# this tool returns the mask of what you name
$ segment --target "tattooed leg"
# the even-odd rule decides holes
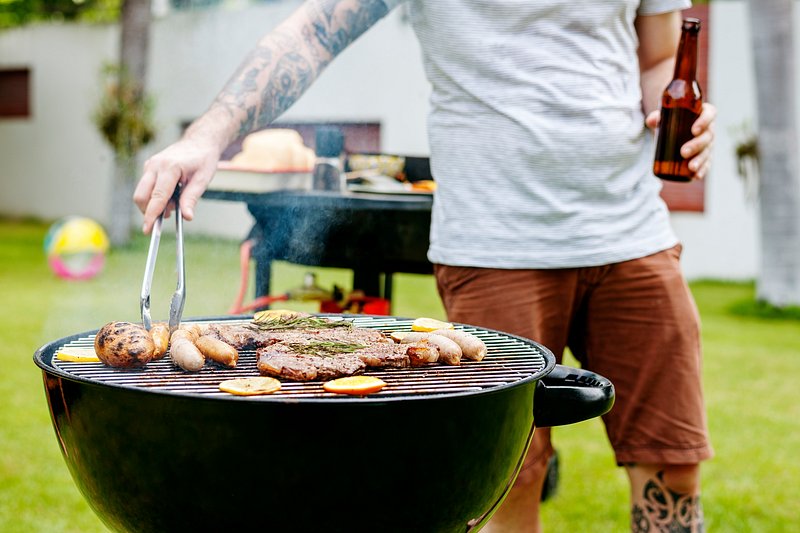
[[[660,471],[645,481],[641,494],[633,500],[631,515],[631,531],[635,533],[702,533],[704,529],[702,508],[699,495],[694,493],[682,493],[674,491],[664,483],[664,472]]]

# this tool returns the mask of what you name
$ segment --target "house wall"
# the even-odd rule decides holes
[[[100,94],[100,69],[103,63],[115,60],[119,29],[113,26],[47,24],[0,32],[0,68],[29,67],[32,71],[32,116],[28,119],[0,119],[0,215],[31,216],[49,219],[77,213],[104,222],[108,220],[113,155],[97,132],[90,118]],[[673,213],[673,224],[684,244],[684,269],[689,278],[708,277],[743,280],[757,274],[758,246],[755,206],[748,203],[734,165],[735,129],[746,121],[755,124],[753,74],[745,1],[711,3],[709,89],[706,96],[719,107],[713,171],[707,180],[706,209],[704,213]],[[396,10],[341,55],[281,121],[380,121],[382,148],[385,152],[428,155],[425,125],[429,87],[421,67],[419,47],[402,10]],[[243,57],[261,35],[282,21],[301,2],[292,0],[233,10],[220,9],[168,14],[153,23],[149,85],[157,103],[156,120],[160,133],[145,156],[177,139],[182,124],[203,112]],[[185,225],[187,232],[235,237],[244,237],[253,221],[242,205],[202,199],[193,222]]]

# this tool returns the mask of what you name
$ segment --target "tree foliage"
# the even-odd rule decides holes
[[[118,19],[122,0],[0,0],[0,29],[16,27],[39,21],[47,22],[58,21],[78,21],[98,23],[115,21]]]

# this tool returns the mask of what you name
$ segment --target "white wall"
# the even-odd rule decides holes
[[[106,222],[112,157],[89,119],[99,96],[99,70],[103,62],[116,58],[117,33],[116,27],[77,25],[42,25],[0,33],[0,68],[27,66],[33,70],[33,117],[28,120],[0,120],[0,214],[54,218],[69,214],[83,214]],[[684,243],[684,268],[689,278],[708,277],[738,279],[754,277],[757,270],[756,210],[747,204],[735,169],[733,129],[746,120],[755,123],[753,76],[745,2],[737,1],[711,3],[709,97],[719,108],[714,165],[707,184],[707,209],[703,214],[674,213],[674,225]],[[382,149],[388,152],[423,155],[428,153],[425,125],[429,88],[421,68],[419,47],[401,12],[397,10],[366,34],[332,64],[319,80],[282,119],[289,120],[379,120],[382,124]],[[234,10],[210,10],[174,14],[154,21],[149,84],[157,102],[158,139],[148,150],[149,154],[177,139],[181,123],[202,113],[256,40],[286,17],[300,2],[295,0]],[[243,206],[205,200],[198,207],[195,221],[184,226],[191,232],[241,237],[250,229],[251,219]]]
[[[739,139],[738,130],[746,121],[754,128],[756,123],[754,70],[746,3],[741,1],[717,1],[711,3],[709,45],[710,53],[707,98],[718,107],[712,171],[706,182],[706,210],[703,214],[673,213],[673,226],[684,244],[683,268],[690,278],[707,277],[741,279],[756,277],[759,263],[757,213],[756,205],[745,198],[745,189],[736,169],[735,144]]]

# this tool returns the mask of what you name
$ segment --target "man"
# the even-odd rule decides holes
[[[604,420],[618,463],[626,468],[631,484],[633,531],[700,531],[703,526],[699,495],[699,463],[711,457],[702,398],[698,317],[679,265],[680,246],[670,227],[667,209],[658,196],[660,181],[651,174],[652,144],[648,129],[658,125],[660,94],[672,76],[683,8],[690,0],[616,0],[578,3],[558,0],[409,0],[412,23],[422,46],[426,73],[433,87],[429,125],[432,171],[438,185],[433,212],[429,257],[435,265],[439,290],[450,320],[498,329],[536,339],[560,356],[567,345],[585,367],[613,380],[618,402]],[[220,154],[235,138],[271,123],[294,102],[338,53],[403,0],[309,0],[260,42],[206,112],[186,132],[182,139],[149,160],[133,198],[144,214],[144,232],[148,234],[178,182],[183,184],[181,207],[187,220],[213,175]],[[523,470],[510,494],[485,531],[514,533],[539,530],[538,502],[548,459],[553,454],[548,430],[537,430]],[[708,172],[715,109],[707,103],[683,152],[698,180]]]

